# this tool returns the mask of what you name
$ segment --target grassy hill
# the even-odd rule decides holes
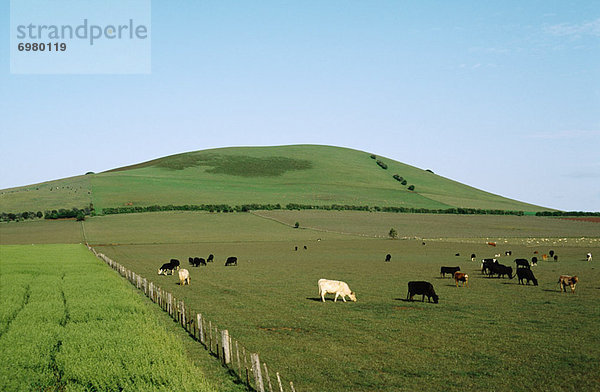
[[[321,205],[339,204],[444,209],[453,207],[532,211],[548,210],[542,207],[516,201],[476,189],[415,167],[382,157],[372,158],[370,153],[339,147],[308,145],[269,147],[237,147],[206,150],[179,154],[100,173],[74,177],[23,187],[7,189],[0,192],[0,211],[17,212],[27,210],[33,211],[62,208],[83,207],[93,203],[98,212],[103,207],[200,204],[224,204],[237,205],[255,203],[285,204],[290,203]],[[407,181],[406,186],[392,177],[396,174]],[[387,164],[387,169],[382,168],[377,161]],[[407,190],[409,185],[414,185],[414,191]]]

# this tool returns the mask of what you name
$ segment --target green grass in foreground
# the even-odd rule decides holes
[[[81,245],[0,246],[0,351],[2,355],[0,366],[0,391],[58,390],[64,391],[194,391],[235,390],[233,383],[227,376],[217,376],[215,371],[210,371],[211,380],[207,380],[202,370],[187,358],[183,344],[148,307],[143,297],[116,274],[96,259]],[[215,385],[219,381],[232,388]]]

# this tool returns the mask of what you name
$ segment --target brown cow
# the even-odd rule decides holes
[[[459,271],[458,271],[454,273],[454,277],[456,285],[457,288],[458,286],[459,281],[463,282],[462,285],[462,287],[464,287],[466,283],[466,286],[469,287],[468,282],[468,275]]]
[[[561,292],[566,292],[566,285],[570,286],[571,290],[571,294],[575,292],[575,287],[579,280],[577,276],[561,275],[559,278],[558,283],[560,286]]]

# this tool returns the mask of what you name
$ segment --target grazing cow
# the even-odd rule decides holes
[[[428,282],[424,281],[412,281],[408,283],[408,288],[407,299],[410,299],[412,301],[414,295],[422,295],[422,303],[426,294],[428,297],[428,302],[431,302],[432,297],[434,303],[438,303],[439,297],[435,292],[432,284]]]
[[[202,265],[206,266],[207,265],[205,259],[203,258],[195,257],[193,258],[193,262],[192,264],[196,267],[200,266],[198,265]]]
[[[543,254],[542,256],[542,260],[545,261],[549,260],[548,259],[548,255],[547,254]]]
[[[306,250],[307,250],[307,246],[305,245],[302,247]]]
[[[173,270],[175,270],[179,269],[179,266],[172,263],[172,259],[169,263],[165,263],[160,267],[158,271],[158,275],[171,275],[173,274]]]
[[[491,274],[492,270],[492,266],[498,263],[496,259],[486,258],[487,259],[482,259],[481,270],[483,274],[487,274],[487,275]]]
[[[333,280],[323,279],[319,279],[318,282],[319,295],[324,303],[325,301],[325,295],[329,293],[335,294],[334,302],[338,301],[337,300],[338,296],[341,296],[344,302],[347,302],[345,298],[347,295],[352,302],[356,302],[356,297],[354,292],[350,290],[349,286],[346,282]]]
[[[298,246],[295,246],[295,251],[299,250],[298,249]]]
[[[495,242],[488,242],[487,244],[491,246],[494,246],[495,248],[496,244]]]
[[[587,253],[586,258],[587,256],[587,261],[590,262],[592,261],[592,255],[591,253]]]
[[[387,254],[385,258],[385,262],[390,262],[391,260],[391,254]]]
[[[516,264],[517,271],[520,267],[524,268],[529,269],[530,267],[528,260],[520,258],[516,259],[514,261]]]
[[[508,275],[509,279],[511,279],[514,277],[512,273],[512,267],[500,264],[492,264],[492,267],[491,274],[497,274],[499,278],[505,276],[503,275]]]
[[[180,285],[188,285],[190,284],[190,280],[189,271],[186,269],[180,269],[178,275],[179,273],[179,277]]]
[[[471,261],[476,261],[476,256],[473,252],[473,254],[471,254]]]
[[[532,281],[534,286],[538,286],[538,282],[533,273],[530,269],[524,268],[517,268],[516,273],[518,278],[519,284],[523,284],[523,280],[526,279],[527,281],[527,285],[529,285],[529,282]]]
[[[233,257],[228,257],[225,263],[225,266],[237,266],[237,257],[235,257],[231,256]]]
[[[531,265],[533,266],[537,266],[538,259],[536,258],[538,257],[533,256],[535,257],[532,257]]]
[[[460,253],[456,253],[455,256],[460,256]]]
[[[469,278],[467,274],[458,271],[454,273],[454,277],[456,285],[457,288],[458,286],[459,281],[462,282],[462,287],[466,286],[469,287],[468,281],[468,277]]]
[[[555,260],[553,261],[558,261],[558,255],[555,254],[553,258]]]
[[[534,254],[539,254],[539,252],[538,251],[534,251]]]
[[[188,260],[189,264],[194,265],[194,259],[193,257],[189,257]]]
[[[549,251],[549,256],[552,257],[553,257],[555,252],[552,250]]]
[[[575,287],[579,280],[577,276],[562,275],[559,277],[558,284],[560,285],[561,293],[562,291],[566,292],[566,285],[570,286],[571,290],[571,294],[575,292]]]
[[[214,260],[214,255],[212,254],[210,254],[207,259],[207,262],[213,262]]]
[[[505,251],[505,255],[508,256],[512,255],[512,251],[508,250],[510,251]]]
[[[444,277],[446,273],[451,274],[449,275],[453,276],[455,272],[460,271],[460,267],[458,266],[454,267],[450,267],[442,266],[440,272],[441,276]]]

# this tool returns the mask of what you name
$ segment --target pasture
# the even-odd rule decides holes
[[[311,222],[315,229],[296,229],[277,222],[248,214],[161,213],[136,215],[132,227],[124,217],[93,218],[85,223],[87,238],[101,252],[164,287],[206,317],[217,322],[279,372],[294,380],[298,390],[351,391],[448,390],[598,390],[600,386],[600,335],[596,332],[600,315],[600,269],[583,260],[587,251],[600,256],[600,231],[595,223],[566,222],[534,217],[481,217],[495,220],[471,221],[470,236],[460,237],[465,223],[455,216],[434,217],[435,223],[421,221],[419,215],[353,213],[344,220],[323,219],[335,228]],[[479,260],[510,249],[513,255],[500,257],[500,262],[514,268],[514,258],[532,258],[534,250],[545,254],[552,248],[559,256],[558,262],[541,262],[533,270],[540,284],[536,287],[518,285],[517,279],[485,278],[479,271],[480,264],[469,259],[474,252]],[[316,280],[322,278],[344,280],[356,293],[358,302],[319,302]],[[396,219],[414,218],[415,230],[436,235],[422,239],[389,240],[372,231],[379,221],[384,236]],[[441,303],[406,302],[407,281],[422,280],[432,282]],[[176,276],[157,276],[157,267],[171,258],[177,258],[191,271],[191,286],[178,286]],[[470,275],[470,288],[456,288],[451,278],[439,278],[440,266],[457,266]],[[559,293],[556,282],[560,274],[579,275],[580,282],[574,295]],[[215,262],[205,267],[188,267],[189,256],[207,257],[209,253],[215,254]],[[239,267],[224,267],[227,256],[238,256]],[[548,224],[557,237],[543,237]],[[290,222],[308,218],[300,215],[286,217]],[[393,254],[391,263],[384,263],[386,253]],[[410,224],[400,235],[410,237]],[[498,247],[486,245],[487,240],[497,241]]]
[[[0,391],[115,391],[119,390],[140,391],[223,391],[240,390],[224,372],[215,370],[215,363],[207,356],[196,355],[193,362],[185,352],[191,351],[180,340],[180,331],[175,331],[148,301],[117,275],[100,262],[82,245],[0,246],[0,351],[2,355],[0,366]]]

